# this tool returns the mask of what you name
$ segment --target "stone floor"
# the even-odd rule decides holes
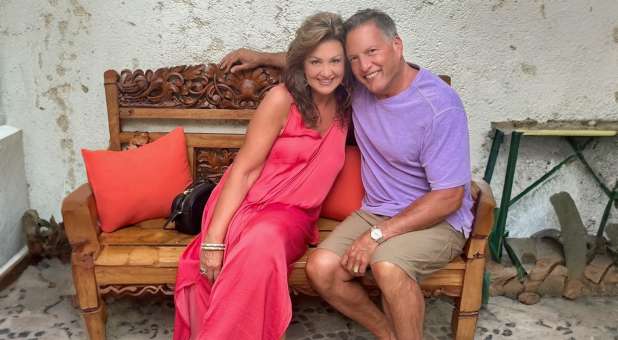
[[[506,298],[493,298],[482,312],[477,329],[476,339],[488,340],[507,339],[599,339],[618,340],[618,298],[583,298],[575,302],[558,299],[542,299],[538,305],[527,306]],[[56,260],[44,260],[38,264],[28,267],[15,283],[0,292],[0,339],[87,339],[81,319],[71,303],[73,291],[69,266]],[[150,339],[170,339],[173,325],[173,305],[170,299],[125,299],[109,300],[108,338],[129,340]],[[371,335],[356,324],[342,316],[317,298],[294,297],[294,316],[287,333],[287,340],[311,339],[373,339]],[[451,306],[447,300],[433,299],[428,301],[425,329],[425,339],[449,339],[449,325]]]

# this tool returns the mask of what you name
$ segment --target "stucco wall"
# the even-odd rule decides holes
[[[474,173],[482,175],[490,143],[488,136],[491,122],[511,120],[590,119],[618,120],[618,0],[518,1],[512,0],[478,1],[386,1],[209,1],[187,0],[166,1],[0,0],[0,115],[5,114],[7,123],[24,129],[26,168],[32,206],[44,216],[58,215],[62,196],[86,180],[79,148],[105,148],[108,139],[102,78],[105,69],[144,68],[217,61],[227,52],[243,46],[267,50],[283,50],[302,18],[319,10],[335,11],[346,17],[361,8],[374,7],[383,9],[394,17],[404,41],[407,59],[440,73],[450,74],[469,112]],[[566,189],[574,195],[588,226],[594,230],[605,203],[601,193],[585,176],[580,165],[571,164],[555,179],[512,209],[510,221],[515,234],[526,234],[543,227],[558,226],[547,197],[554,192]],[[569,150],[557,140],[524,139],[515,192],[544,169],[560,161]],[[616,181],[617,141],[613,138],[599,141],[593,163],[608,182]],[[503,147],[493,186],[496,196],[500,196],[505,151]]]

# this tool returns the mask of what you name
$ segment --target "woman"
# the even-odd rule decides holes
[[[278,85],[269,91],[257,109],[248,129],[245,142],[234,161],[211,196],[204,212],[201,232],[181,255],[175,291],[176,314],[174,339],[259,339],[268,340],[279,339],[284,333],[291,318],[291,305],[287,283],[288,268],[306,252],[307,243],[316,242],[318,236],[314,226],[319,214],[320,206],[343,164],[350,100],[343,42],[344,36],[341,18],[333,13],[319,13],[308,18],[297,31],[286,55],[288,65],[284,73],[284,85]]]

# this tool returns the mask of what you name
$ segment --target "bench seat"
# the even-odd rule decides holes
[[[161,228],[166,219],[153,219],[123,228],[112,233],[101,233],[99,238],[101,249],[94,262],[96,268],[95,272],[98,284],[116,284],[120,283],[147,284],[153,283],[151,277],[157,269],[161,270],[156,283],[161,284],[173,284],[175,280],[175,271],[177,267],[179,257],[186,246],[190,243],[194,236],[179,233],[173,230],[165,230]],[[308,255],[316,248],[310,246],[307,253],[293,264],[290,279],[291,286],[300,285],[307,280],[304,269]],[[465,262],[462,257],[458,257],[439,272],[435,273],[421,281],[423,285],[432,283],[437,278],[453,271],[465,271]],[[337,225],[338,221],[322,218],[317,223],[320,233],[320,241]],[[141,273],[132,279],[125,278],[123,273],[135,274],[135,272]],[[315,293],[309,290],[303,288],[303,293]],[[456,281],[453,285],[461,285],[461,280]]]

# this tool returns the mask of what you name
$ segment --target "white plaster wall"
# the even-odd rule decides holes
[[[0,236],[0,267],[7,263],[25,244],[25,238],[21,226],[21,217],[28,208],[28,190],[26,182],[23,145],[22,140],[22,131],[14,127],[4,125],[0,125]]]
[[[490,122],[511,120],[590,119],[618,120],[618,0],[553,0],[400,1],[385,0],[363,1],[214,1],[180,0],[170,1],[0,0],[0,114],[6,114],[7,123],[24,129],[27,174],[32,205],[43,216],[58,215],[62,196],[86,180],[79,148],[105,148],[108,139],[102,76],[105,69],[145,68],[218,61],[227,52],[239,47],[249,47],[272,51],[283,50],[303,18],[319,10],[335,11],[346,18],[358,9],[369,7],[381,8],[393,16],[403,37],[408,60],[453,77],[453,85],[459,92],[469,112],[474,173],[482,175],[490,143]],[[548,200],[549,195],[565,188],[575,196],[587,226],[593,231],[606,201],[585,176],[580,166],[572,163],[547,185],[512,208],[509,222],[516,235],[558,225]],[[547,167],[558,162],[568,150],[556,140],[524,140],[515,192]],[[601,141],[594,162],[608,182],[616,181],[617,143],[614,138]],[[492,185],[499,199],[506,151],[503,147]]]

